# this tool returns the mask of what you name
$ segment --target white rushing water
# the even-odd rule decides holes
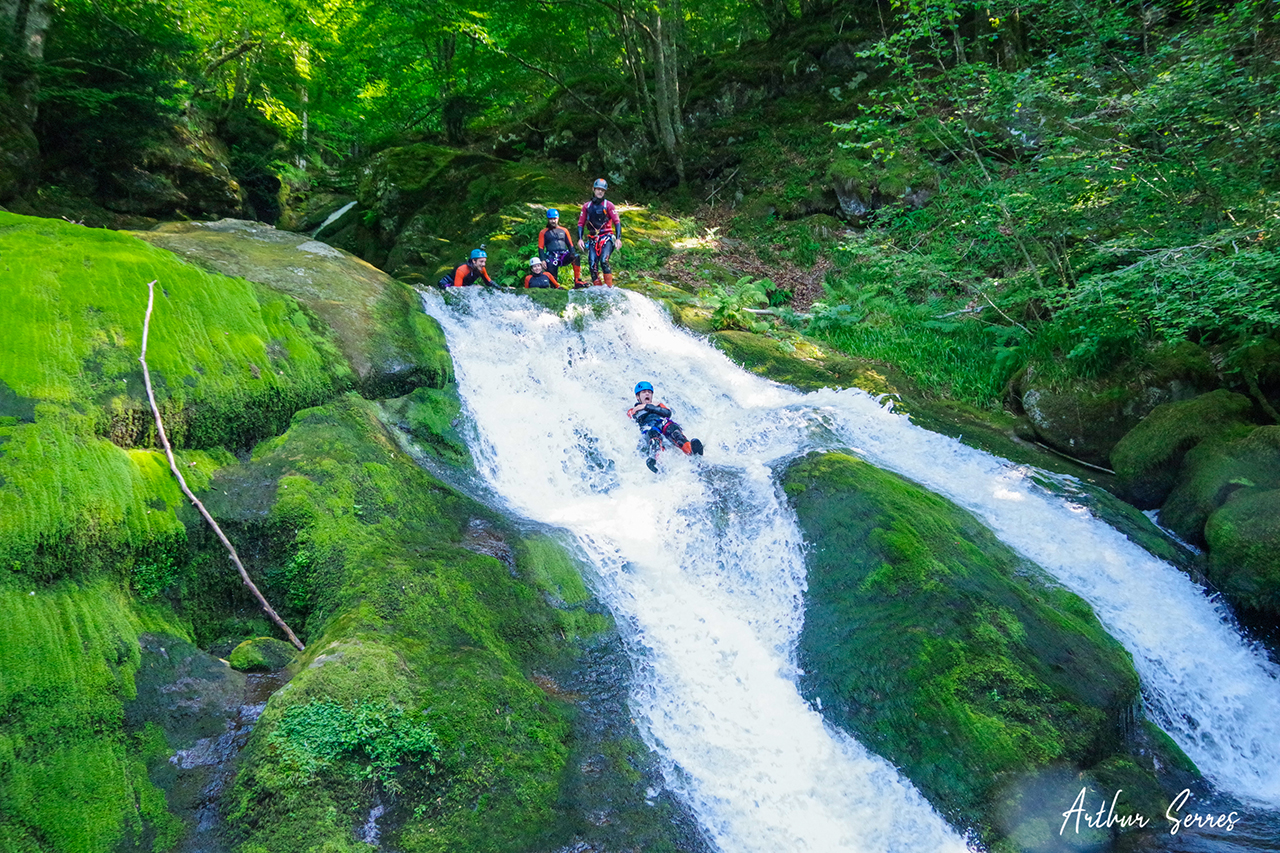
[[[824,722],[797,693],[793,653],[803,617],[804,570],[800,535],[767,466],[812,447],[845,447],[942,493],[981,517],[1001,539],[1034,560],[1093,605],[1103,623],[1132,653],[1154,716],[1219,787],[1253,803],[1280,804],[1280,691],[1274,669],[1230,629],[1197,587],[1085,511],[1039,489],[1021,468],[913,426],[860,391],[799,393],[743,372],[705,342],[672,326],[661,309],[641,296],[621,291],[575,294],[566,319],[538,310],[522,295],[475,290],[445,298],[433,291],[423,302],[446,329],[464,403],[475,427],[471,444],[483,477],[520,514],[570,530],[595,566],[594,588],[618,618],[638,659],[631,705],[646,738],[662,758],[669,783],[689,802],[713,842],[723,851],[959,851],[966,845],[891,767]],[[701,462],[668,450],[657,477],[645,469],[636,427],[624,415],[639,379],[651,381],[689,435],[707,443]]]

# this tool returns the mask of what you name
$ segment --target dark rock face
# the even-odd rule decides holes
[[[1143,510],[1159,507],[1174,488],[1183,459],[1187,452],[1208,438],[1215,437],[1226,439],[1243,436],[1253,429],[1250,417],[1254,405],[1247,397],[1221,389],[1185,401],[1169,403],[1157,407],[1117,443],[1110,457],[1124,495]]]
[[[236,773],[239,756],[271,694],[287,680],[281,674],[245,676],[177,636],[145,633],[140,638],[142,661],[135,678],[137,698],[125,707],[128,728],[158,727],[170,752],[167,759],[153,757],[147,769],[152,781],[164,791],[169,810],[182,819],[188,831],[173,849],[185,853],[222,853],[230,848],[223,830],[223,797]]]
[[[1106,791],[1120,775],[1138,813],[1161,798],[1149,757],[1136,762],[1127,748],[1139,682],[1125,651],[1107,635],[1086,603],[1040,576],[1039,571],[1003,546],[968,513],[908,482],[846,455],[807,456],[786,471],[783,482],[812,550],[809,557],[805,624],[798,648],[804,694],[817,702],[828,719],[898,766],[943,814],[991,844],[1060,814],[1061,807],[1048,808],[1065,795],[1068,803],[1084,784]]]
[[[175,124],[168,139],[146,150],[141,162],[128,168],[117,169],[103,182],[101,203],[107,209],[124,213],[160,217],[185,216],[195,218],[221,217],[243,215],[246,209],[244,191],[229,169],[225,148],[210,134]]]
[[[31,192],[35,185],[35,179],[39,172],[39,152],[37,139],[19,107],[0,92],[0,205]]]

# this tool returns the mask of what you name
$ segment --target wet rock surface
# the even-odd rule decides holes
[[[231,669],[225,662],[172,635],[145,634],[140,637],[142,661],[135,679],[138,697],[126,706],[126,726],[139,731],[148,725],[159,727],[171,752],[167,759],[154,759],[148,767],[149,778],[164,791],[169,809],[185,823],[188,832],[173,849],[177,853],[224,853],[231,850],[222,834],[222,797],[235,777],[238,759],[270,696],[289,679],[285,672],[245,675]]]

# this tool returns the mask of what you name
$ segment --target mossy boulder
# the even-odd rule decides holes
[[[1280,426],[1262,426],[1237,439],[1206,439],[1186,453],[1174,487],[1160,509],[1160,522],[1186,540],[1201,546],[1205,545],[1204,528],[1209,516],[1240,491],[1263,491],[1280,488]]]
[[[1217,374],[1208,353],[1194,344],[1184,342],[1159,348],[1143,355],[1140,364],[1127,364],[1125,373],[1087,383],[1066,386],[1044,379],[1033,365],[1016,378],[1014,385],[1016,400],[1026,414],[1039,440],[1058,451],[1095,466],[1110,467],[1110,455],[1117,443],[1159,405],[1190,399],[1217,386]]]
[[[734,361],[753,373],[809,391],[829,387],[859,387],[873,394],[896,393],[895,377],[887,376],[885,366],[837,354],[804,338],[786,344],[761,334],[731,330],[713,332],[711,336],[712,343]]]
[[[825,717],[898,766],[942,813],[960,826],[973,827],[986,843],[1019,835],[1027,826],[1062,816],[1061,794],[1069,804],[1082,784],[1101,788],[1096,771],[1109,759],[1127,759],[1125,725],[1138,698],[1138,678],[1125,650],[1107,635],[1087,603],[1058,586],[1001,543],[969,513],[901,478],[844,454],[813,454],[791,465],[782,481],[809,544],[806,617],[798,648],[804,694],[819,703]],[[1125,784],[1132,804],[1160,797],[1149,762]],[[1038,786],[1049,786],[1055,796],[1027,799]]]
[[[440,387],[452,380],[452,365],[439,324],[421,311],[419,299],[411,289],[350,254],[301,235],[242,220],[223,220],[212,223],[171,223],[135,235],[206,269],[251,280],[293,297],[332,329],[338,346],[355,373],[361,392],[370,397],[400,396],[422,385]]]
[[[840,210],[847,218],[862,219],[869,213],[886,205],[901,204],[914,208],[922,208],[937,191],[939,179],[937,169],[911,147],[894,151],[891,156],[885,156],[885,149],[892,145],[888,141],[878,140],[861,147],[844,150],[829,167],[827,177],[839,201]],[[878,157],[873,153],[878,147],[881,151]]]
[[[51,220],[0,213],[0,274],[5,275],[8,327],[0,342],[0,576],[52,578],[74,574],[84,579],[104,570],[149,588],[162,584],[186,533],[176,514],[184,502],[162,454],[144,446],[156,443],[155,429],[138,362],[149,281],[157,280],[147,355],[157,401],[186,475],[196,489],[235,451],[284,428],[294,411],[327,399],[350,382],[351,372],[319,323],[305,313],[293,298],[246,281],[211,274],[130,236]]]
[[[169,849],[185,832],[181,822],[168,812],[164,794],[148,779],[147,763],[157,752],[167,754],[162,738],[158,745],[142,731],[125,730],[125,706],[135,695],[134,677],[140,666],[139,635],[147,630],[181,633],[170,613],[139,607],[113,583],[101,580],[86,584],[63,583],[53,587],[0,588],[0,617],[6,634],[0,646],[0,814],[0,847],[7,851],[55,850],[100,853]]]
[[[553,200],[585,196],[585,190],[570,186],[548,170],[476,152],[423,143],[387,148],[371,157],[357,188],[357,197],[365,215],[365,227],[358,229],[354,251],[366,260],[400,278],[418,277],[433,285],[442,270],[463,262],[470,250],[486,241],[491,272],[501,270],[507,255],[536,250],[536,241],[530,245],[511,240],[511,209],[520,211],[514,218],[534,223],[533,236],[543,226],[523,204],[554,205]]]
[[[455,492],[416,465],[378,406],[350,394],[328,406],[300,412],[285,435],[259,446],[250,462],[222,470],[206,493],[211,511],[242,541],[252,542],[264,588],[309,643],[297,676],[270,701],[246,750],[228,812],[233,837],[245,850],[361,849],[355,831],[364,826],[375,801],[392,806],[378,826],[394,849],[504,851],[551,849],[620,832],[620,827],[595,826],[569,803],[569,791],[600,771],[644,803],[644,782],[629,764],[571,766],[575,740],[571,697],[550,674],[573,659],[572,644],[611,632],[611,621],[592,604],[574,562],[559,544],[544,536],[522,537],[497,514]],[[268,496],[265,512],[246,512],[239,504],[247,483]],[[669,824],[643,849],[672,850]]]
[[[1274,624],[1280,620],[1280,489],[1244,488],[1233,493],[1209,518],[1205,528],[1205,536],[1210,550],[1208,576],[1217,587],[1234,600],[1250,608],[1265,613]]]
[[[283,669],[289,665],[294,658],[296,650],[290,644],[272,637],[258,637],[244,641],[234,648],[227,661],[233,669],[242,672],[271,672]]]
[[[1245,396],[1221,389],[1184,401],[1167,403],[1157,407],[1117,443],[1110,456],[1122,493],[1139,508],[1148,509],[1159,507],[1174,489],[1185,454],[1206,439],[1212,437],[1227,440],[1244,436],[1254,429],[1250,418],[1254,404]]]

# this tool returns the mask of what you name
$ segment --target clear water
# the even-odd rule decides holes
[[[976,513],[1005,542],[1035,561],[1092,604],[1105,625],[1132,652],[1152,714],[1219,788],[1250,804],[1280,805],[1280,687],[1274,666],[1240,639],[1198,587],[1081,509],[1036,487],[1025,470],[912,425],[858,390],[802,394],[743,372],[701,339],[673,327],[659,306],[625,290],[574,295],[567,319],[540,311],[522,295],[477,290],[424,296],[424,305],[445,327],[473,432],[470,439],[482,476],[517,512],[570,531],[594,567],[594,590],[614,612],[637,659],[631,707],[646,738],[662,758],[668,783],[690,804],[712,841],[723,851],[948,851],[966,846],[895,769],[825,722],[797,693],[794,648],[803,617],[804,568],[800,533],[774,482],[770,465],[808,449],[842,447],[915,480]],[[703,461],[668,450],[656,476],[645,469],[636,428],[624,415],[638,380],[649,379],[690,435],[708,446]]]

